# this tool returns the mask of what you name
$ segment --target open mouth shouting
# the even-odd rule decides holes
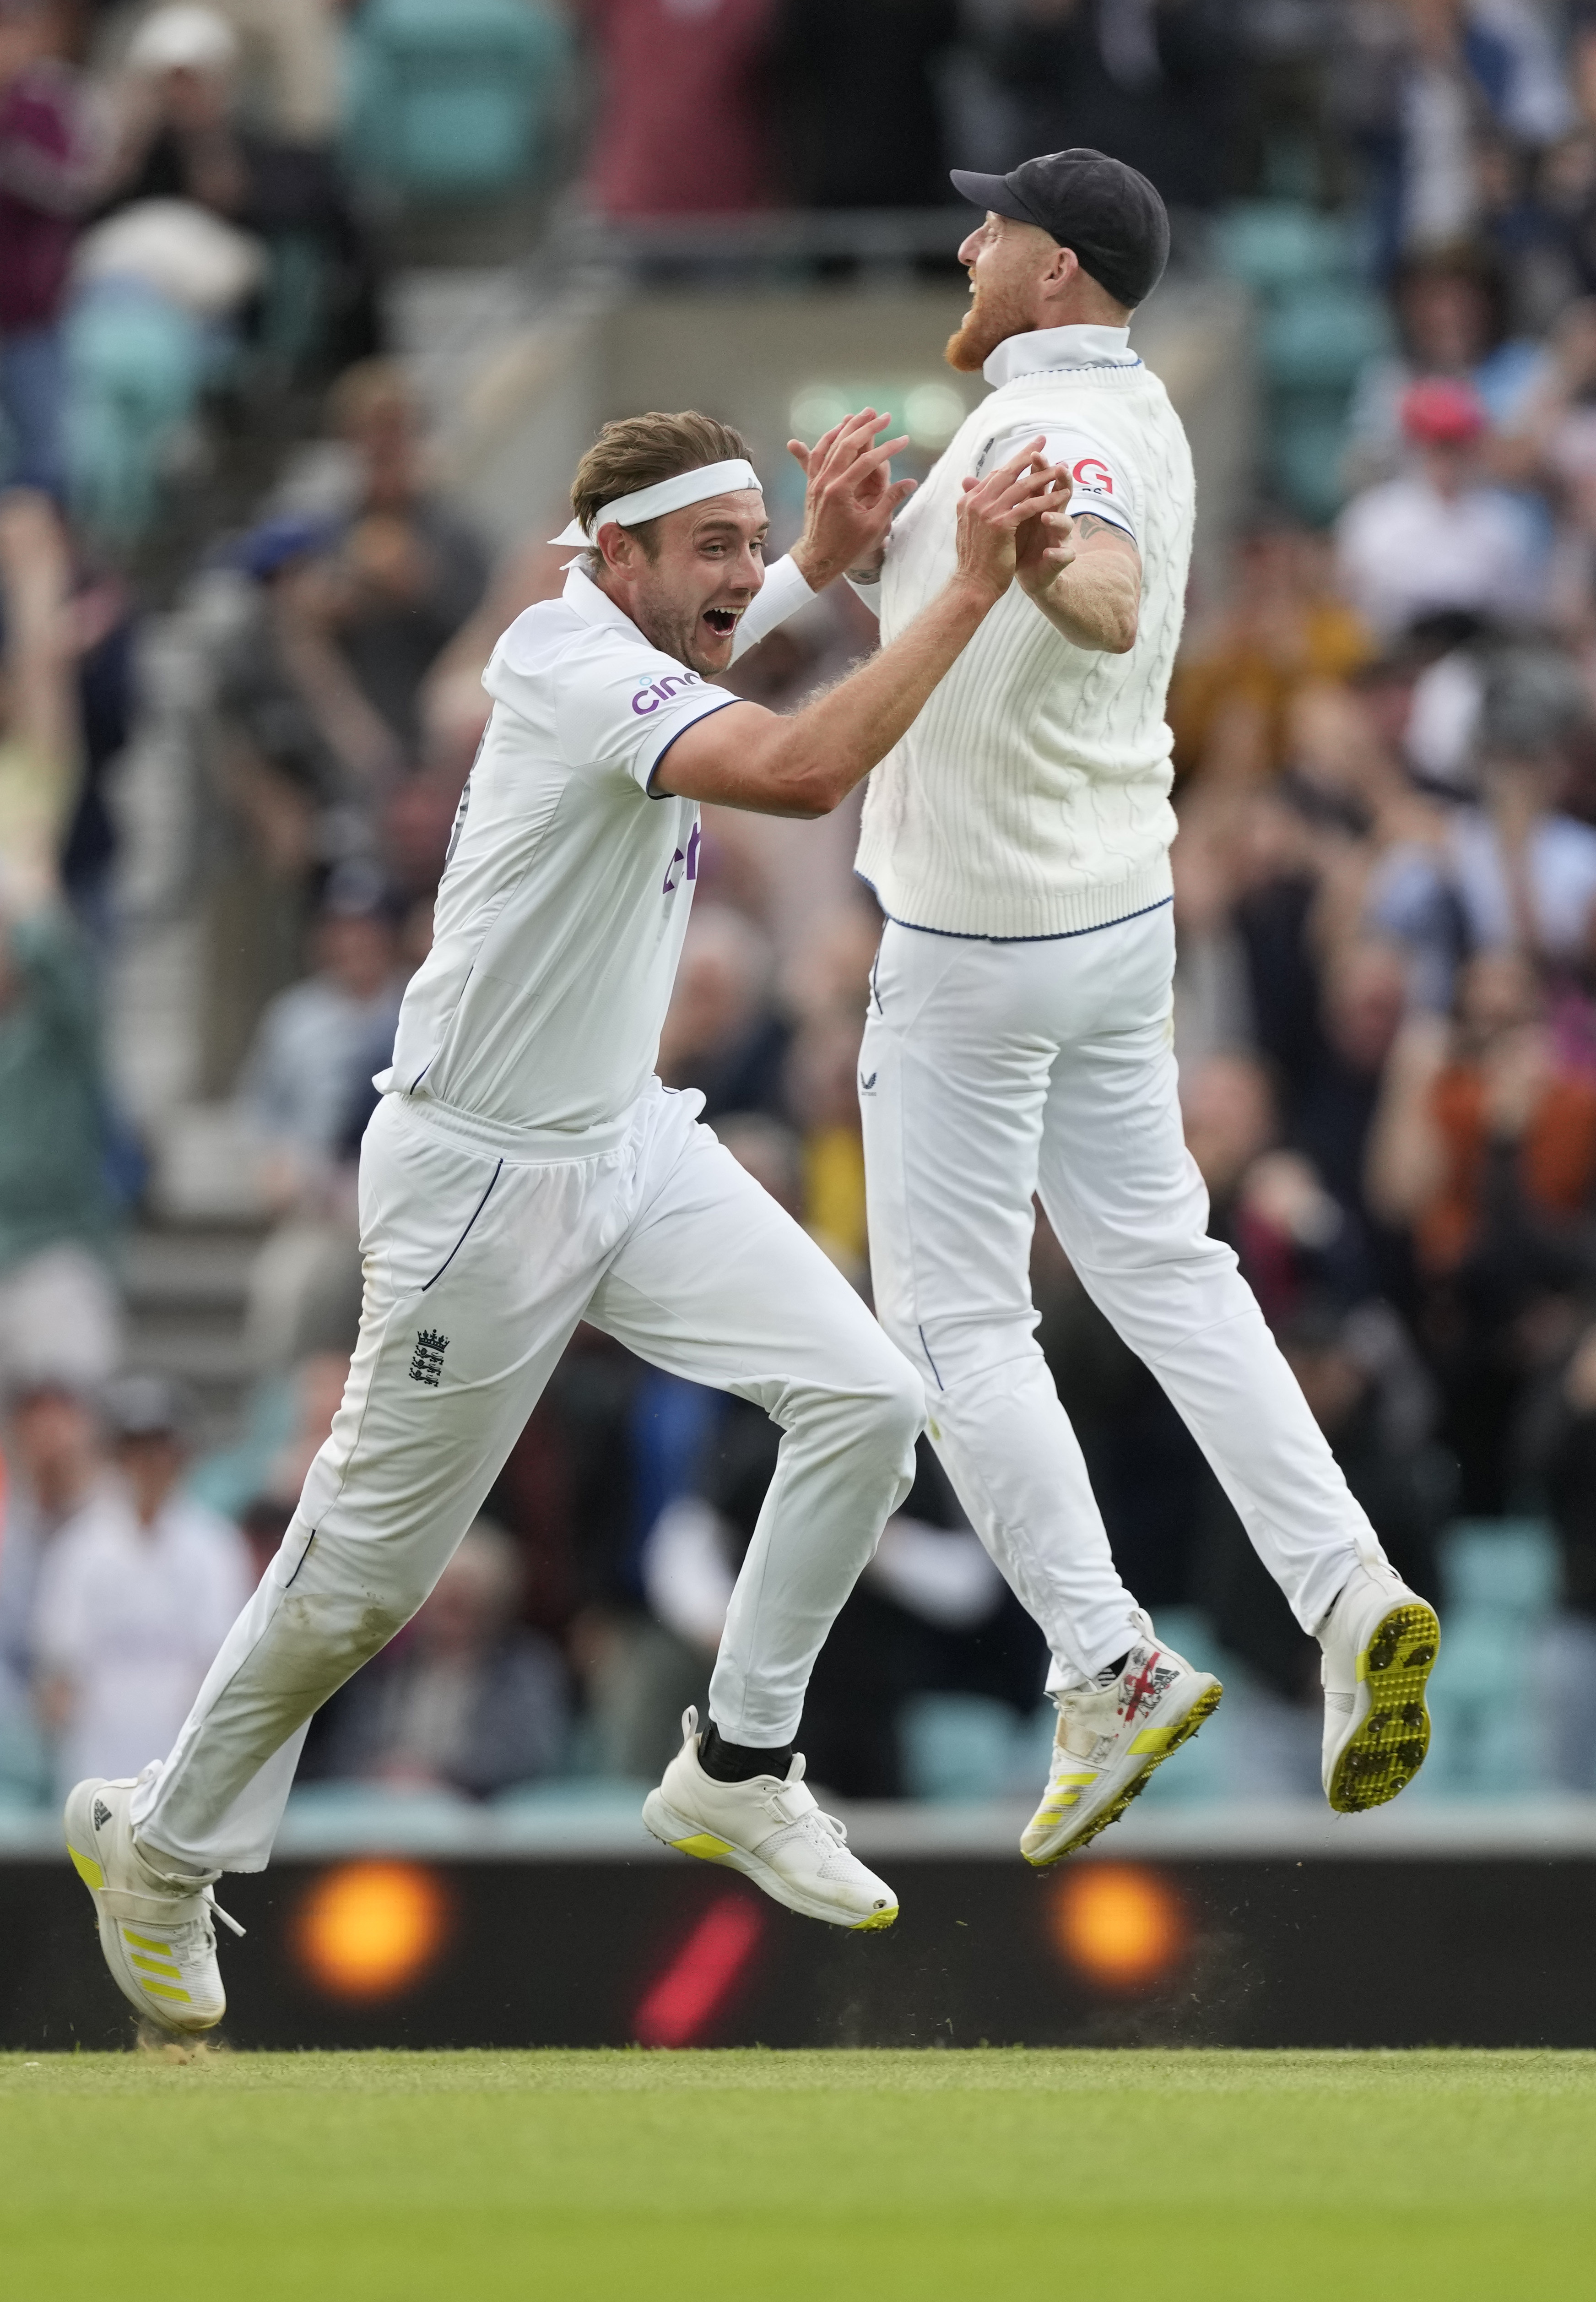
[[[722,640],[734,635],[743,610],[712,607],[704,611],[701,619],[713,636]]]

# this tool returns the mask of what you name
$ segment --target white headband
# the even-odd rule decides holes
[[[613,520],[628,528],[688,505],[737,489],[761,490],[761,484],[751,464],[740,457],[693,469],[616,500],[601,508],[592,523],[591,531],[574,518],[551,542],[558,545],[590,546],[601,526]]]

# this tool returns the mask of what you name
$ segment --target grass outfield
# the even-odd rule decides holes
[[[1596,2243],[1596,2054],[1566,2053],[979,2052],[213,2054],[181,2066],[145,2056],[0,2057],[0,2276],[13,2302],[95,2296],[147,2302],[209,2291],[229,2302],[308,2294],[349,2302],[930,2302],[1014,2292],[1172,2294],[1183,2302],[1352,2302],[1377,2295],[1405,2302],[1508,2302],[1540,2291],[1589,2292]]]

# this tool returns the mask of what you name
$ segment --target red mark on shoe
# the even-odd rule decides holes
[[[741,1895],[719,1897],[701,1919],[669,1964],[648,1989],[636,2012],[633,2033],[641,2045],[678,2048],[693,2043],[718,2012],[744,1971],[763,1934],[764,1912]]]
[[[1160,1651],[1152,1650],[1138,1678],[1130,1684],[1127,1691],[1128,1696],[1125,1715],[1128,1721],[1133,1719],[1145,1700],[1151,1696],[1155,1689],[1155,1672]]]

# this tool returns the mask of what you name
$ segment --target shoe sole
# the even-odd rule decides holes
[[[1172,1730],[1162,1751],[1149,1754],[1145,1764],[1098,1812],[1089,1817],[1072,1835],[1058,1844],[1031,1854],[1021,1851],[1023,1859],[1034,1869],[1045,1869],[1081,1851],[1118,1819],[1146,1787],[1155,1769],[1189,1741],[1218,1707],[1224,1689],[1218,1682],[1197,1697],[1189,1710]]]
[[[142,2020],[172,2039],[192,2041],[206,2036],[223,2020],[224,2007],[202,2022],[187,2023],[165,2012],[146,1989],[136,1970],[125,1963],[126,1953],[116,1922],[101,1911],[99,1897],[104,1889],[104,1870],[97,1855],[85,1852],[73,1843],[74,1833],[93,1846],[93,1831],[83,1823],[94,1798],[106,1785],[105,1778],[90,1778],[74,1787],[63,1810],[63,1837],[71,1862],[95,1903],[97,1931],[105,1965],[119,1990]]]
[[[691,1857],[740,1871],[775,1900],[801,1915],[855,1931],[881,1930],[891,1927],[899,1914],[899,1905],[861,1917],[839,1915],[835,1907],[804,1897],[754,1854],[701,1827],[669,1807],[657,1789],[649,1794],[643,1810],[643,1821],[652,1836],[663,1844]]]
[[[1343,1814],[1363,1811],[1395,1798],[1416,1775],[1427,1754],[1432,1733],[1424,1691],[1439,1650],[1440,1625],[1434,1610],[1422,1600],[1398,1605],[1382,1617],[1357,1658],[1357,1677],[1370,1691],[1370,1709],[1334,1761],[1328,1787],[1329,1804]]]

